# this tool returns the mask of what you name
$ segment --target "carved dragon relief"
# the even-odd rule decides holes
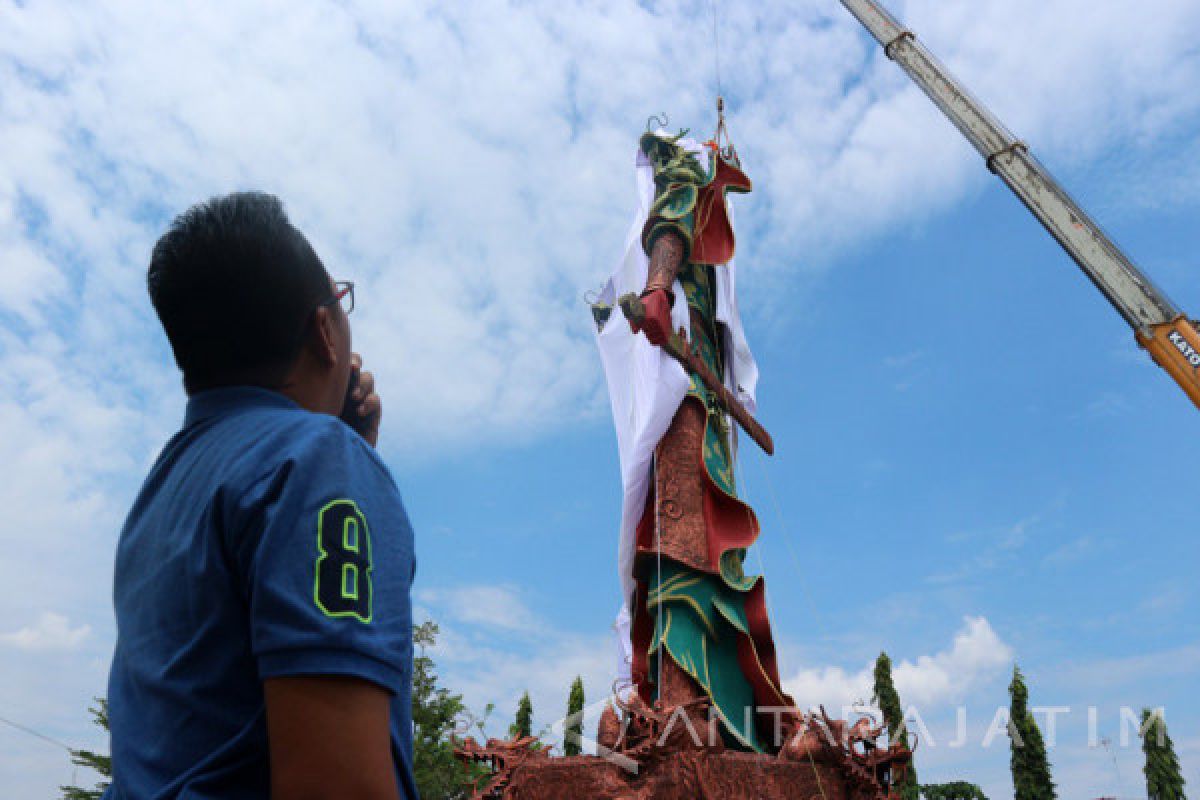
[[[913,754],[903,741],[881,748],[877,741],[887,733],[882,726],[875,727],[867,717],[852,724],[830,718],[822,707],[819,713],[803,714],[786,722],[784,746],[779,751],[778,760],[814,764],[836,769],[846,781],[847,800],[897,800]],[[617,694],[600,718],[597,742],[600,754],[615,754],[637,766],[630,774],[640,774],[666,759],[683,757],[693,760],[721,754],[725,748],[707,697],[664,708],[658,704],[648,705],[635,693],[623,701]],[[466,763],[484,765],[492,771],[472,784],[472,800],[499,800],[513,796],[509,791],[516,770],[550,760],[548,745],[540,745],[533,736],[511,740],[489,739],[483,747],[470,737],[455,746],[454,755]]]

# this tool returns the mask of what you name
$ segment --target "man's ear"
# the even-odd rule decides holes
[[[335,342],[334,321],[328,307],[320,307],[315,312],[313,329],[315,334],[310,338],[310,346],[313,350],[313,354],[319,363],[327,367],[333,367],[337,362],[337,353]]]

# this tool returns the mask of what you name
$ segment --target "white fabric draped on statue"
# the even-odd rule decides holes
[[[687,393],[690,379],[682,367],[640,334],[635,336],[615,303],[625,293],[641,294],[647,279],[648,259],[641,245],[641,233],[647,219],[655,191],[652,166],[639,149],[636,160],[637,208],[614,272],[595,301],[615,309],[597,333],[597,341],[606,376],[617,439],[623,487],[623,506],[618,540],[617,563],[622,602],[614,627],[617,635],[618,680],[629,681],[631,656],[629,603],[634,590],[633,566],[636,527],[643,512],[651,482],[654,451]],[[736,271],[734,261],[716,269],[717,319],[725,331],[726,351],[724,380],[750,413],[754,413],[758,368],[746,340],[737,307],[735,289]],[[689,309],[677,280],[674,287],[673,326],[690,332]],[[707,158],[705,146],[689,138],[679,142],[703,160]]]

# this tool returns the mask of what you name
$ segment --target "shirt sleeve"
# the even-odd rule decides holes
[[[301,433],[288,447],[289,457],[259,480],[239,503],[241,513],[230,549],[247,603],[251,642],[261,678],[303,675],[342,675],[363,678],[398,694],[411,679],[412,642],[410,593],[414,569],[413,533],[397,488],[381,461],[359,436],[338,420],[310,420],[313,430]]]

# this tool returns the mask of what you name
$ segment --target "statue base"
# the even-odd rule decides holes
[[[852,726],[830,719],[822,708],[820,717],[794,714],[779,755],[726,750],[716,718],[708,716],[706,697],[675,705],[647,707],[635,694],[623,707],[620,718],[610,703],[599,720],[596,755],[552,757],[548,748],[531,736],[510,740],[489,739],[482,747],[472,737],[457,743],[454,754],[465,764],[484,768],[485,773],[473,785],[472,800],[652,800],[862,800],[896,800],[912,755],[905,744],[879,749],[873,743],[882,731],[862,721]]]
[[[493,796],[521,800],[562,800],[566,798],[616,800],[813,800],[879,800],[878,787],[852,784],[836,765],[784,761],[772,756],[737,752],[713,753],[696,751],[677,754],[640,766],[635,774],[598,756],[579,756],[552,758],[528,762],[512,769],[506,786]]]

